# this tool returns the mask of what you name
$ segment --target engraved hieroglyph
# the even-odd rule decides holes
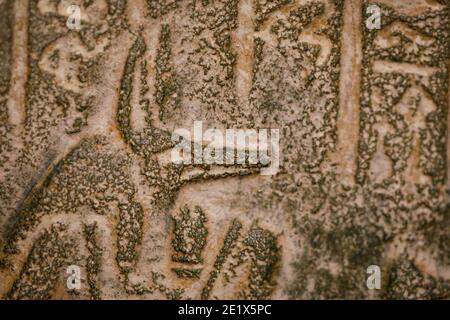
[[[0,296],[5,299],[203,299],[450,298],[450,229],[448,151],[450,4],[448,0],[135,0],[58,0],[0,0],[0,247]],[[196,121],[203,121],[204,127],[222,129],[280,129],[280,169],[276,175],[261,175],[262,166],[246,164],[176,164],[169,157],[176,144],[170,136],[179,128],[191,129]],[[367,269],[371,265],[381,266],[381,289],[373,291],[366,288]],[[81,268],[81,289],[68,289],[66,269],[73,264]],[[81,30],[70,30],[66,24],[70,4],[81,8]],[[367,29],[371,4],[381,9],[381,29]]]

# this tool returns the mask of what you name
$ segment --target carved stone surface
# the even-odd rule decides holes
[[[448,112],[450,95],[450,0],[73,0],[0,0],[0,261],[0,296],[4,299],[125,299],[197,299],[450,298],[450,237]],[[216,129],[279,129],[281,166],[275,176],[260,175],[261,167],[248,165],[192,165],[171,163],[172,132],[178,128],[192,128],[196,120]],[[381,267],[381,290],[369,290],[366,284],[368,266]],[[80,266],[81,288],[68,289],[66,269],[72,265]],[[70,30],[67,25],[70,4],[81,8],[81,30]],[[372,14],[366,9],[375,3],[381,11],[380,29],[367,28],[366,22]]]

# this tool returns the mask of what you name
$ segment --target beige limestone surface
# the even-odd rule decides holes
[[[449,116],[450,1],[439,0],[0,0],[0,298],[5,299],[450,299]],[[174,164],[170,152],[176,147],[170,135],[178,129],[191,130],[199,120],[205,129],[279,129],[280,170],[273,175],[263,175],[264,166],[247,164]],[[367,288],[368,266],[380,266],[381,284],[379,291]],[[81,13],[80,30],[68,28],[69,5],[78,5]],[[81,281],[79,289],[67,287],[68,266],[79,266]],[[377,4],[381,14],[380,30],[367,27],[367,21],[373,18],[367,7]]]

